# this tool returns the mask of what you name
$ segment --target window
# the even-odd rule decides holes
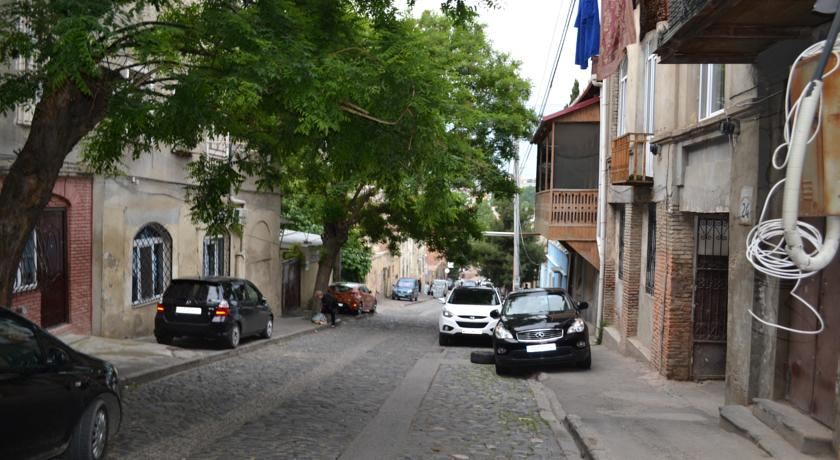
[[[215,136],[207,136],[205,144],[205,153],[212,158],[225,160],[228,158],[230,149],[230,135],[217,135]]]
[[[624,249],[625,241],[624,243],[625,221],[625,213],[624,204],[619,208],[618,225],[618,233],[619,237],[618,246],[618,277],[623,280],[623,273]]]
[[[171,254],[171,241],[168,234],[164,228],[157,224],[149,224],[140,229],[134,238],[132,248],[132,304],[143,304],[159,299],[170,280]]]
[[[37,288],[37,234],[33,231],[24,248],[17,270],[16,276],[13,287],[15,293]]]
[[[453,304],[478,305],[498,305],[498,300],[496,297],[495,292],[489,289],[458,288],[453,291],[448,303]]]
[[[572,310],[571,304],[567,299],[564,294],[556,293],[549,293],[541,294],[540,293],[509,297],[504,307],[504,315],[535,315],[539,314],[565,312]]]
[[[647,58],[645,62],[645,91],[643,127],[647,137],[645,147],[645,153],[646,157],[645,164],[645,177],[653,177],[653,155],[651,151],[651,147],[650,140],[655,132],[655,105],[656,83],[656,69],[658,57],[654,52],[655,48],[654,41],[649,41],[646,47],[647,53]]]
[[[228,273],[228,269],[226,253],[226,238],[223,236],[212,236],[204,238],[203,261],[203,276],[207,277],[214,276],[226,276]]]
[[[617,125],[617,135],[620,136],[626,134],[626,106],[628,77],[628,60],[626,56],[625,57],[620,64],[619,71],[618,100]]]
[[[700,74],[699,117],[701,120],[719,114],[724,108],[725,72],[725,66],[722,64],[702,64]]]
[[[13,316],[0,316],[0,372],[37,368],[45,363],[35,332],[29,325]]]
[[[34,115],[34,110],[40,96],[41,92],[39,88],[35,99],[22,102],[17,104],[15,108],[15,123],[24,126],[30,126]],[[17,71],[22,74],[30,72],[34,72],[38,70],[38,66],[34,55],[19,55],[16,60]],[[18,30],[23,33],[30,36],[32,35],[31,25],[29,20],[25,18],[19,18],[18,23]]]
[[[655,281],[656,247],[656,207],[655,203],[650,203],[648,207],[647,244],[646,265],[646,271],[645,288],[647,293],[653,294]]]

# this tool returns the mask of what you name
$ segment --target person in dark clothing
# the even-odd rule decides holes
[[[320,290],[316,292],[316,298],[320,299],[321,305],[321,312],[326,315],[330,315],[332,328],[336,326],[336,312],[338,309],[338,303],[336,299],[329,291],[323,292]]]

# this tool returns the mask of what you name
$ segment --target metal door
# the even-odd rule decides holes
[[[38,228],[38,238],[37,243],[40,256],[39,265],[38,282],[41,293],[41,325],[46,328],[68,322],[67,293],[66,255],[65,228],[65,218],[66,214],[64,208],[48,208],[43,211]]]
[[[292,261],[286,261],[283,265],[283,273],[282,277],[283,287],[283,301],[282,310],[286,312],[300,307],[300,263],[296,260]]]
[[[840,294],[840,257],[836,259],[819,273],[802,281],[796,293],[819,311],[825,323],[825,330],[817,336],[796,334],[790,334],[788,338],[788,359],[785,371],[787,398],[793,405],[830,427],[834,426],[834,413],[835,386],[838,362],[840,355],[840,312],[835,303]],[[812,330],[818,327],[817,320],[804,304],[790,297],[787,302],[790,307],[790,324],[794,329]],[[813,220],[807,220],[822,230],[825,226]]]
[[[728,291],[728,215],[723,215],[699,216],[697,230],[695,282],[692,329],[692,366],[691,371],[693,379],[704,379],[721,378],[725,377],[727,299]]]

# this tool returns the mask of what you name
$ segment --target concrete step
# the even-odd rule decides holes
[[[796,450],[809,455],[829,455],[832,450],[832,433],[829,429],[792,406],[767,399],[754,399],[752,409],[753,415],[774,430],[790,443]]]
[[[789,443],[777,433],[753,415],[746,406],[736,405],[728,405],[720,408],[720,424],[722,428],[741,435],[750,440],[771,457],[789,460],[813,460],[814,457],[807,456],[798,451]]]

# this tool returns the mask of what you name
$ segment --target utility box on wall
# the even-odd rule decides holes
[[[840,216],[840,67],[824,80],[821,122],[821,127],[816,139],[808,147],[804,164],[800,200],[800,215],[809,217],[822,216]],[[813,75],[819,56],[801,60],[794,72],[791,83],[790,104],[795,102],[810,79]],[[827,71],[839,64],[833,54],[828,61]]]

